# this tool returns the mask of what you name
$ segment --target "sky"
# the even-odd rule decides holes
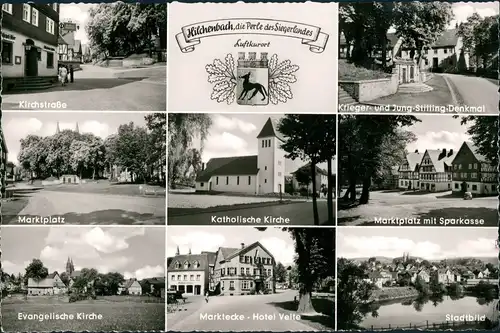
[[[352,258],[364,258],[376,256],[393,258],[402,256],[404,252],[408,253],[413,257],[418,257],[428,260],[435,260],[449,258],[472,257],[498,257],[498,250],[495,241],[498,236],[497,228],[469,228],[435,227],[429,228],[423,227],[419,228],[397,227],[390,228],[382,227],[355,227],[351,228],[337,228],[337,257]]]
[[[202,156],[202,160],[205,164],[212,158],[238,156],[257,155],[258,146],[257,137],[269,117],[279,119],[279,115],[259,114],[211,114],[213,123],[209,131],[209,135],[204,144]],[[292,161],[288,159],[285,163],[285,173],[290,174],[308,162],[298,160]],[[200,147],[200,139],[196,138],[193,142],[193,147],[199,149]],[[326,170],[326,162],[317,166]],[[332,163],[334,174],[335,172],[336,163]]]
[[[417,115],[417,118],[421,119],[421,122],[417,123],[410,127],[404,127],[404,129],[409,130],[414,133],[417,137],[416,141],[407,146],[407,150],[410,152],[417,150],[422,153],[427,149],[453,149],[454,151],[458,151],[464,141],[470,140],[470,136],[466,134],[468,126],[460,124],[460,118],[455,119],[450,115]]]
[[[154,277],[161,277],[165,275],[165,236],[164,227],[133,227],[53,226],[33,226],[21,227],[5,226],[1,228],[2,269],[9,274],[25,273],[25,268],[35,258],[40,259],[51,273],[55,271],[64,272],[68,257],[72,257],[75,270],[86,268],[96,268],[100,273],[117,272],[124,274],[125,278],[135,278],[139,279]]]
[[[452,9],[454,14],[454,18],[451,22],[448,28],[450,29],[455,28],[456,24],[459,24],[466,21],[469,16],[476,12],[482,17],[494,16],[499,14],[499,5],[498,1],[494,2],[486,2],[482,3],[478,2],[477,3],[469,2],[458,2],[452,4]],[[394,32],[395,30],[391,28],[388,32]]]
[[[20,139],[25,138],[28,134],[43,136],[49,136],[55,134],[58,120],[60,130],[68,129],[75,130],[77,121],[79,127],[80,133],[91,133],[104,139],[110,135],[117,133],[119,125],[133,122],[139,126],[145,126],[145,121],[144,117],[147,113],[102,113],[80,112],[76,113],[60,112],[4,112],[2,118],[2,126],[8,150],[8,158],[10,162],[18,163],[17,157],[20,150]]]
[[[277,227],[270,227],[263,231],[259,231],[253,227],[241,227],[237,226],[219,227],[195,227],[169,226],[167,232],[167,257],[171,257],[175,255],[178,246],[181,254],[187,254],[190,248],[192,254],[199,254],[204,251],[216,252],[219,247],[227,247],[240,248],[242,243],[249,245],[258,241],[274,256],[276,262],[280,262],[285,265],[293,264],[295,254],[294,243],[289,233]]]
[[[88,12],[91,7],[95,7],[97,4],[73,4],[60,4],[60,19],[62,22],[68,20],[72,22],[80,25],[80,29],[76,31],[75,39],[80,40],[84,44],[88,44],[88,37],[85,31],[85,26],[89,18]]]

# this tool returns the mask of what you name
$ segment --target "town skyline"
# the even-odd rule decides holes
[[[58,124],[60,130],[75,130],[77,122],[80,133],[91,133],[103,139],[117,133],[119,126],[133,121],[136,126],[145,127],[146,125],[145,116],[152,113],[103,113],[81,112],[70,113],[56,112],[31,113],[17,112],[4,112],[2,119],[2,126],[8,149],[8,160],[17,164],[17,159],[21,145],[20,140],[29,135],[36,135],[44,137],[55,135]]]
[[[179,246],[180,254],[187,254],[190,249],[192,254],[200,254],[202,251],[215,252],[221,247],[241,248],[241,243],[249,245],[258,241],[274,256],[276,262],[280,262],[285,265],[289,265],[293,264],[295,253],[294,243],[288,232],[280,230],[282,228],[270,227],[263,231],[259,231],[255,228],[241,227],[236,226],[215,228],[213,227],[197,227],[195,231],[187,231],[192,228],[169,226],[167,238],[167,257],[174,257]]]
[[[355,228],[341,228],[337,231],[338,235],[337,244],[337,254],[338,258],[356,259],[361,258],[379,257],[396,258],[400,257],[405,253],[409,253],[410,257],[415,257],[427,260],[437,260],[457,258],[494,258],[498,256],[498,249],[495,244],[495,228],[456,228],[450,227],[432,228],[426,227],[412,228],[411,235],[406,227],[389,227],[385,228],[371,227]]]
[[[139,280],[146,278],[165,276],[165,268],[164,251],[151,251],[151,247],[161,249],[165,248],[165,233],[163,227],[80,227],[30,226],[29,228],[23,227],[2,227],[2,268],[5,273],[12,274],[25,274],[25,269],[33,259],[40,259],[51,273],[55,271],[61,273],[65,271],[67,259],[71,257],[76,271],[85,268],[95,268],[101,273],[118,272],[124,275],[125,279],[134,278]],[[19,247],[20,242],[25,242],[25,246]]]
[[[257,137],[264,125],[270,117],[277,120],[282,118],[285,115],[267,114],[221,114],[214,113],[210,114],[213,123],[208,132],[209,133],[203,144],[202,158],[202,162],[207,163],[211,158],[257,155],[258,149],[258,142]],[[287,175],[309,162],[298,159],[294,161],[286,158],[285,165],[285,171]],[[194,136],[191,148],[199,149],[201,148],[199,136]],[[326,170],[326,163],[322,163],[317,166]],[[334,160],[333,167],[333,173],[336,173],[336,164]]]

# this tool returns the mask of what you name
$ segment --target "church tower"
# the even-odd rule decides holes
[[[257,137],[258,147],[257,165],[259,170],[258,177],[258,194],[277,193],[285,191],[285,153],[281,146],[284,141],[282,136],[277,129],[277,122],[269,117],[268,119]]]
[[[69,256],[66,264],[66,273],[68,276],[72,276],[70,275],[75,271],[72,259],[70,259]]]
[[[58,120],[56,127],[56,134],[59,134],[60,132],[59,122]]]
[[[79,131],[79,126],[77,121],[75,130],[77,133],[81,133]]]

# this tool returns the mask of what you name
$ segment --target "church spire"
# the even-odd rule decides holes
[[[56,134],[59,134],[60,132],[59,121],[57,121],[56,130]],[[69,258],[68,259],[69,261]]]
[[[188,254],[191,255],[192,253],[191,254],[191,249],[190,247]]]
[[[79,126],[77,121],[76,125],[76,129],[74,130],[78,133],[80,133],[79,130]]]
[[[180,253],[179,246],[177,246],[176,252],[176,256],[180,255]]]

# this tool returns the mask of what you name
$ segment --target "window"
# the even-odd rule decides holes
[[[222,268],[221,271],[221,275],[224,276],[225,274],[225,268]]]
[[[53,10],[57,11],[57,3],[53,3],[52,6]]]
[[[188,280],[188,276],[186,275],[184,275],[183,278],[184,281],[187,281]]]
[[[194,281],[194,275],[190,275],[190,281]]]
[[[12,14],[12,4],[2,4],[2,10],[10,14]]]
[[[477,185],[472,185],[472,190],[477,191]]]
[[[200,184],[200,187],[204,187],[204,183],[202,181]]]
[[[179,280],[181,280],[181,275],[177,275],[177,280],[181,281]]]
[[[264,169],[267,170],[267,166],[266,165]]]
[[[240,182],[240,178],[238,175],[237,177],[237,184],[238,186]]]
[[[218,185],[219,179],[218,175],[216,178],[216,185]]]
[[[265,148],[265,140],[262,140],[262,148]]]
[[[278,165],[281,165],[283,163],[280,161],[278,161]]]
[[[459,188],[459,186],[456,182],[454,187],[456,188],[454,189],[457,189]]]
[[[438,49],[434,49],[434,54],[438,54]]]
[[[267,179],[266,178],[264,182],[267,183]]]
[[[226,185],[229,185],[229,177],[226,177]]]
[[[246,270],[246,275],[250,275],[250,268],[247,267]]]
[[[31,15],[31,6],[28,4],[23,4],[23,20],[26,22],[30,23]]]
[[[478,164],[476,163],[474,163],[474,169],[478,169]]]
[[[429,64],[428,59],[425,59],[424,61],[426,66],[430,65]]]
[[[200,281],[201,277],[202,276],[198,274],[197,276],[196,274],[196,281]]]
[[[12,60],[13,52],[13,44],[9,42],[3,41],[2,42],[2,64],[13,64],[13,58]]]
[[[47,52],[47,62],[46,67],[49,68],[54,68],[54,53],[52,52]]]
[[[53,20],[47,17],[46,20],[46,31],[51,34],[55,34],[55,25]]]
[[[248,176],[248,185],[251,185],[251,176]]]
[[[176,276],[174,275],[172,275],[171,278],[172,281],[175,281]]]
[[[230,285],[229,288],[230,290],[234,290],[234,281],[230,281]]]
[[[38,28],[39,18],[39,13],[37,9],[36,8],[32,8],[32,12],[31,21],[32,25],[37,26]]]
[[[446,49],[443,50],[446,55],[448,53],[448,49],[444,48]]]
[[[188,269],[189,267],[190,266],[188,261],[185,261],[184,264],[184,269]]]
[[[282,173],[280,172],[278,172],[278,177],[281,177]]]
[[[245,275],[245,268],[241,267],[240,269],[240,273],[241,275]]]
[[[175,263],[175,267],[176,269],[180,269],[181,267],[181,266],[180,262],[176,261]]]
[[[199,268],[200,267],[200,263],[198,261],[194,261],[193,263],[193,267],[195,268]]]
[[[470,169],[472,169],[472,164],[469,164],[468,167]]]

